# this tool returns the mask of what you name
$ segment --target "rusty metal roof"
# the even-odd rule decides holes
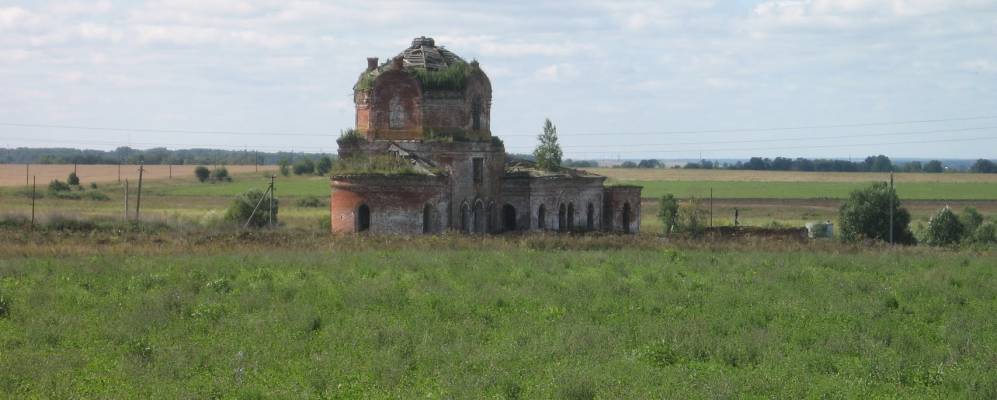
[[[437,47],[433,38],[423,36],[413,39],[411,46],[403,51],[398,55],[404,58],[404,67],[409,68],[424,68],[428,70],[440,70],[457,63],[466,63],[463,59],[443,47]]]

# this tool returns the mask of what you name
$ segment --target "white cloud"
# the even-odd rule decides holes
[[[976,60],[968,61],[961,64],[961,68],[971,72],[980,73],[997,74],[997,62],[989,60],[978,59]]]
[[[545,66],[539,69],[534,73],[534,78],[540,81],[549,82],[559,82],[572,79],[578,77],[580,74],[575,65],[564,63]]]

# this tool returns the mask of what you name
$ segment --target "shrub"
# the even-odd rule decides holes
[[[300,160],[294,164],[293,171],[295,175],[311,174],[315,172],[315,163],[311,159],[305,158]]]
[[[241,225],[249,221],[249,226],[260,228],[266,226],[269,221],[271,203],[268,199],[264,197],[264,191],[257,189],[252,189],[235,197],[232,203],[227,210],[225,216],[225,220],[236,222]],[[272,203],[273,207],[272,211],[273,223],[277,223],[278,205],[278,199],[274,198]],[[254,215],[252,211],[259,205]]]
[[[216,168],[211,171],[211,180],[218,182],[230,182],[231,178],[226,168],[222,166]]]
[[[92,189],[98,189],[98,184],[95,182],[91,182],[90,187]]]
[[[963,224],[965,237],[971,235],[983,224],[984,220],[983,216],[973,207],[965,207],[958,220]]]
[[[50,182],[48,188],[49,192],[53,193],[53,194],[61,192],[67,192],[71,190],[71,188],[68,184],[58,180],[54,180]]]
[[[326,156],[322,156],[319,160],[316,165],[316,174],[320,175],[324,175],[328,173],[332,168],[332,161],[330,157]]]
[[[67,179],[67,183],[71,186],[79,186],[80,182],[78,177],[76,173],[72,172],[68,175]]]
[[[0,318],[4,318],[8,317],[10,311],[10,307],[9,300],[2,294],[0,294]]]
[[[279,171],[282,176],[289,176],[290,172],[289,164],[288,163],[286,159],[282,159],[279,164]]]
[[[870,239],[884,241],[889,241],[891,228],[896,243],[907,244],[914,244],[916,240],[909,228],[910,214],[901,204],[894,190],[885,183],[876,183],[867,188],[855,190],[842,205],[839,213],[841,238],[846,241],[854,242],[863,239]],[[890,210],[891,200],[893,209],[893,227],[890,226]]]
[[[944,207],[929,219],[925,240],[929,245],[942,246],[956,244],[960,242],[964,233],[964,227],[955,214],[949,207]]]
[[[211,172],[207,167],[203,166],[199,166],[195,168],[194,173],[199,182],[205,182],[210,176]]]
[[[975,230],[970,238],[974,243],[992,244],[997,243],[997,225],[993,222],[986,222],[982,224]]]
[[[659,200],[659,210],[658,217],[662,224],[663,228],[663,233],[668,236],[673,230],[677,224],[678,218],[679,205],[673,194],[666,194]]]
[[[351,128],[341,131],[341,135],[337,140],[337,144],[342,145],[350,145],[359,143],[365,139],[357,130]]]
[[[105,194],[101,192],[95,191],[87,191],[79,194],[79,198],[96,201],[108,201],[109,197]]]
[[[317,208],[325,206],[325,202],[321,199],[315,196],[308,196],[297,200],[296,204],[298,207]]]
[[[687,233],[693,236],[698,236],[703,233],[705,226],[705,222],[708,217],[708,213],[701,205],[699,200],[694,197],[679,206],[676,229],[680,231]]]

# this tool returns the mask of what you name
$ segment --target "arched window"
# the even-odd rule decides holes
[[[563,232],[566,228],[566,216],[567,212],[565,204],[561,203],[559,207],[558,212],[558,223],[557,230]]]
[[[588,203],[587,207],[586,216],[586,230],[590,231],[594,230],[594,207],[592,203]]]
[[[546,229],[546,225],[545,220],[546,217],[545,212],[545,206],[541,204],[538,209],[537,216],[537,225],[538,229],[542,230]]]
[[[433,210],[431,204],[425,204],[423,212],[423,233],[432,233],[433,231],[432,224],[433,226]]]
[[[481,129],[481,125],[482,103],[480,97],[476,97],[472,102],[471,108],[472,124],[472,130],[476,131]]]
[[[603,202],[602,222],[602,231],[610,231],[613,229],[614,217],[612,206],[608,201]]]
[[[404,129],[406,117],[404,108],[398,95],[396,95],[389,101],[389,129]]]
[[[356,232],[362,232],[366,231],[370,229],[370,223],[371,219],[370,210],[366,204],[362,204],[357,210],[356,219]]]
[[[573,203],[569,203],[567,209],[567,230],[572,231],[570,230],[574,230],[574,213],[575,215]]]
[[[485,225],[484,205],[482,201],[478,200],[474,205],[473,214],[473,228],[475,233],[484,233]]]
[[[460,228],[462,232],[469,233],[471,228],[471,215],[470,208],[466,202],[461,205],[460,219],[461,225],[460,223]]]
[[[631,208],[628,202],[624,204],[622,213],[622,217],[623,231],[626,233],[630,233],[631,212]]]
[[[502,229],[505,231],[516,231],[516,211],[514,207],[509,204],[505,204],[502,208],[502,219],[503,223]]]

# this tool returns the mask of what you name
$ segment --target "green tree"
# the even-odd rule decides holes
[[[932,160],[924,164],[923,171],[929,173],[940,173],[944,172],[944,167],[940,161],[936,160]]]
[[[543,134],[538,136],[539,143],[533,153],[537,164],[541,168],[551,171],[559,169],[562,161],[562,151],[558,142],[556,127],[549,119],[545,119],[543,130]]]
[[[894,190],[882,182],[874,184],[867,188],[853,191],[841,207],[839,216],[840,220],[841,238],[846,241],[856,241],[864,239],[871,239],[883,241],[889,241],[891,228],[895,243],[912,244],[916,242],[909,228],[910,214],[901,204]],[[891,203],[893,211],[893,225],[890,227],[890,213]]]
[[[289,160],[286,158],[281,158],[278,162],[279,167],[279,171],[282,176],[288,176],[290,173]]]
[[[619,166],[622,168],[637,168],[638,164],[632,161],[625,161]]]
[[[957,244],[961,241],[964,233],[964,228],[954,212],[948,207],[944,207],[937,212],[929,221],[925,239],[928,244],[938,246],[943,246]]]
[[[72,186],[79,186],[80,182],[79,178],[75,172],[71,172],[68,176],[67,181],[68,184]]]
[[[698,236],[702,234],[705,229],[708,216],[707,210],[702,206],[700,201],[697,198],[693,197],[679,206],[676,222],[676,226],[677,230],[684,232],[693,236]]]
[[[671,194],[666,194],[659,200],[659,208],[658,217],[662,224],[663,232],[667,237],[675,228],[678,222],[679,205],[677,199]]]
[[[304,158],[295,163],[293,167],[293,171],[295,175],[313,174],[315,171],[315,164],[312,160],[308,158]]]
[[[223,165],[212,170],[211,175],[211,179],[218,182],[223,182],[232,181],[227,170]]]
[[[984,223],[984,217],[973,207],[966,207],[959,216],[959,220],[962,224],[966,235],[971,235]]]
[[[203,166],[199,166],[195,168],[194,173],[199,182],[205,182],[210,176],[211,172],[207,167]]]
[[[993,173],[997,172],[997,167],[992,161],[985,159],[979,159],[971,166],[970,171],[976,173]]]
[[[315,168],[318,175],[324,175],[330,172],[332,168],[333,163],[330,157],[326,156],[322,156],[317,163]]]
[[[265,192],[258,189],[252,189],[237,196],[226,211],[225,219],[242,225],[249,221],[249,226],[258,228],[266,226],[270,222],[271,202],[268,196],[264,196]],[[272,219],[273,223],[277,224],[278,203],[278,199],[274,198],[272,204]],[[256,208],[255,215],[252,211]]]

